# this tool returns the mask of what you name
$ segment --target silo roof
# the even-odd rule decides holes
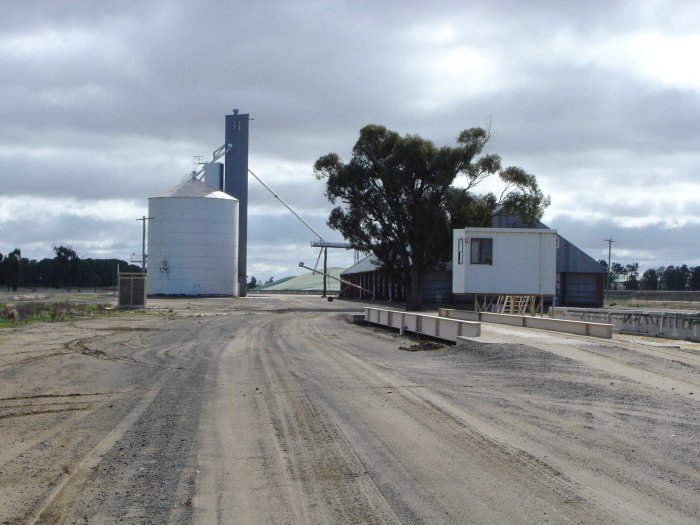
[[[197,179],[189,178],[176,186],[162,193],[155,196],[156,197],[195,197],[214,198],[236,200],[234,197],[222,191],[216,190],[216,189]]]

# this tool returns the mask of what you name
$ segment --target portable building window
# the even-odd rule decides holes
[[[463,264],[464,260],[464,241],[461,237],[458,240],[458,264]]]
[[[471,238],[470,261],[471,264],[484,264],[493,265],[493,260],[492,254],[493,252],[493,238]]]

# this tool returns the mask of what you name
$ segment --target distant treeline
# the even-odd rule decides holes
[[[6,286],[8,290],[16,290],[20,287],[88,288],[92,288],[115,285],[117,268],[123,272],[134,272],[141,271],[139,267],[118,259],[81,259],[71,247],[58,246],[53,248],[56,257],[38,260],[23,258],[21,254],[21,250],[17,248],[5,255],[0,252],[0,285]]]
[[[661,267],[648,269],[639,276],[639,263],[634,263],[623,265],[619,263],[612,263],[607,274],[608,289],[617,289],[621,283],[626,290],[671,290],[675,291],[690,290],[700,290],[700,266],[690,267],[686,265]],[[602,260],[597,261],[607,269],[607,261]]]

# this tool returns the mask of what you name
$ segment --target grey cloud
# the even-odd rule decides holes
[[[176,184],[189,169],[192,154],[207,154],[223,143],[223,114],[236,107],[251,114],[251,167],[294,164],[287,174],[259,172],[292,206],[313,218],[320,229],[331,207],[323,196],[323,185],[310,177],[313,161],[332,150],[346,159],[362,125],[378,122],[403,133],[418,133],[438,144],[453,144],[458,132],[492,118],[495,135],[491,150],[502,155],[506,164],[518,164],[539,176],[543,189],[556,200],[576,203],[569,217],[560,216],[575,232],[617,227],[616,214],[644,219],[650,207],[673,218],[699,215],[697,206],[687,201],[674,212],[670,199],[653,205],[656,189],[683,182],[686,188],[699,181],[700,97],[697,90],[673,89],[596,64],[551,53],[552,43],[560,36],[584,43],[643,30],[673,35],[694,30],[697,8],[681,1],[666,7],[653,2],[517,2],[460,3],[444,0],[433,2],[206,2],[23,2],[5,10],[0,21],[0,46],[17,38],[50,33],[80,40],[66,52],[0,54],[0,69],[8,72],[0,89],[0,172],[3,195],[93,199],[115,198],[142,201]],[[504,62],[492,62],[504,86],[475,94],[451,85],[457,96],[429,106],[425,102],[429,87],[438,88],[422,60],[452,45],[468,46]],[[22,238],[2,230],[3,243],[15,239],[39,245],[72,233],[84,247],[95,238],[112,239],[112,253],[130,251],[131,227],[117,222],[108,228],[88,220],[60,219],[46,231],[35,229],[32,217],[24,217]],[[308,235],[291,216],[282,219],[272,198],[251,179],[251,254],[274,261],[252,245],[286,242],[306,245]],[[610,215],[609,225],[592,225],[571,217],[593,212]],[[445,44],[434,33],[441,24],[457,29]],[[687,255],[670,247],[657,258]],[[641,248],[654,250],[642,237],[630,236]],[[620,196],[602,202],[595,192]],[[648,238],[665,232],[651,225]],[[675,229],[668,238],[681,243]]]
[[[658,89],[652,92],[645,91],[643,85],[623,76],[588,67],[584,68],[559,67],[554,71],[541,71],[542,83],[532,88],[522,88],[465,102],[445,115],[449,123],[443,127],[444,119],[438,119],[440,128],[460,129],[481,123],[488,117],[492,118],[494,136],[493,147],[505,155],[522,155],[528,153],[571,153],[630,149],[648,157],[651,153],[664,154],[688,151],[700,137],[700,96],[696,93],[667,89]],[[450,135],[442,140],[453,140],[456,131],[450,130]]]
[[[547,224],[596,259],[607,258],[607,244],[603,241],[611,236],[617,241],[613,245],[613,261],[624,263],[639,262],[643,268],[685,264],[692,266],[700,265],[700,255],[696,239],[700,239],[700,224],[691,224],[676,228],[667,228],[660,224],[637,228],[622,228],[611,220],[582,223],[563,216]],[[621,252],[630,252],[630,255],[617,255]]]
[[[263,213],[249,213],[248,234],[249,242],[254,242],[258,244],[267,244],[274,243],[279,245],[298,243],[302,245],[309,246],[310,241],[318,240],[312,232],[290,213]],[[327,227],[321,217],[308,215],[303,218],[328,241],[343,241],[341,235]]]
[[[325,184],[321,181],[317,181],[308,176],[309,181],[299,180],[284,182],[269,183],[273,190],[282,198],[296,211],[324,212],[326,216],[333,206],[324,196]],[[249,199],[250,205],[268,206],[287,213],[286,208],[256,181],[251,178],[249,182]]]
[[[25,218],[19,223],[6,223],[0,227],[0,233],[2,240],[0,251],[4,253],[17,247],[21,249],[25,257],[39,259],[53,256],[52,246],[71,245],[81,257],[111,257],[126,258],[132,253],[141,251],[141,225],[134,220],[116,221],[105,222],[91,218],[84,218],[67,215],[62,215],[57,220],[44,221],[41,217]]]

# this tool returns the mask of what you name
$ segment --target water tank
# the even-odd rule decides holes
[[[179,185],[159,195],[148,199],[149,214],[147,271],[148,295],[215,295],[238,296],[238,223],[239,205],[238,200],[196,179],[189,179]]]

